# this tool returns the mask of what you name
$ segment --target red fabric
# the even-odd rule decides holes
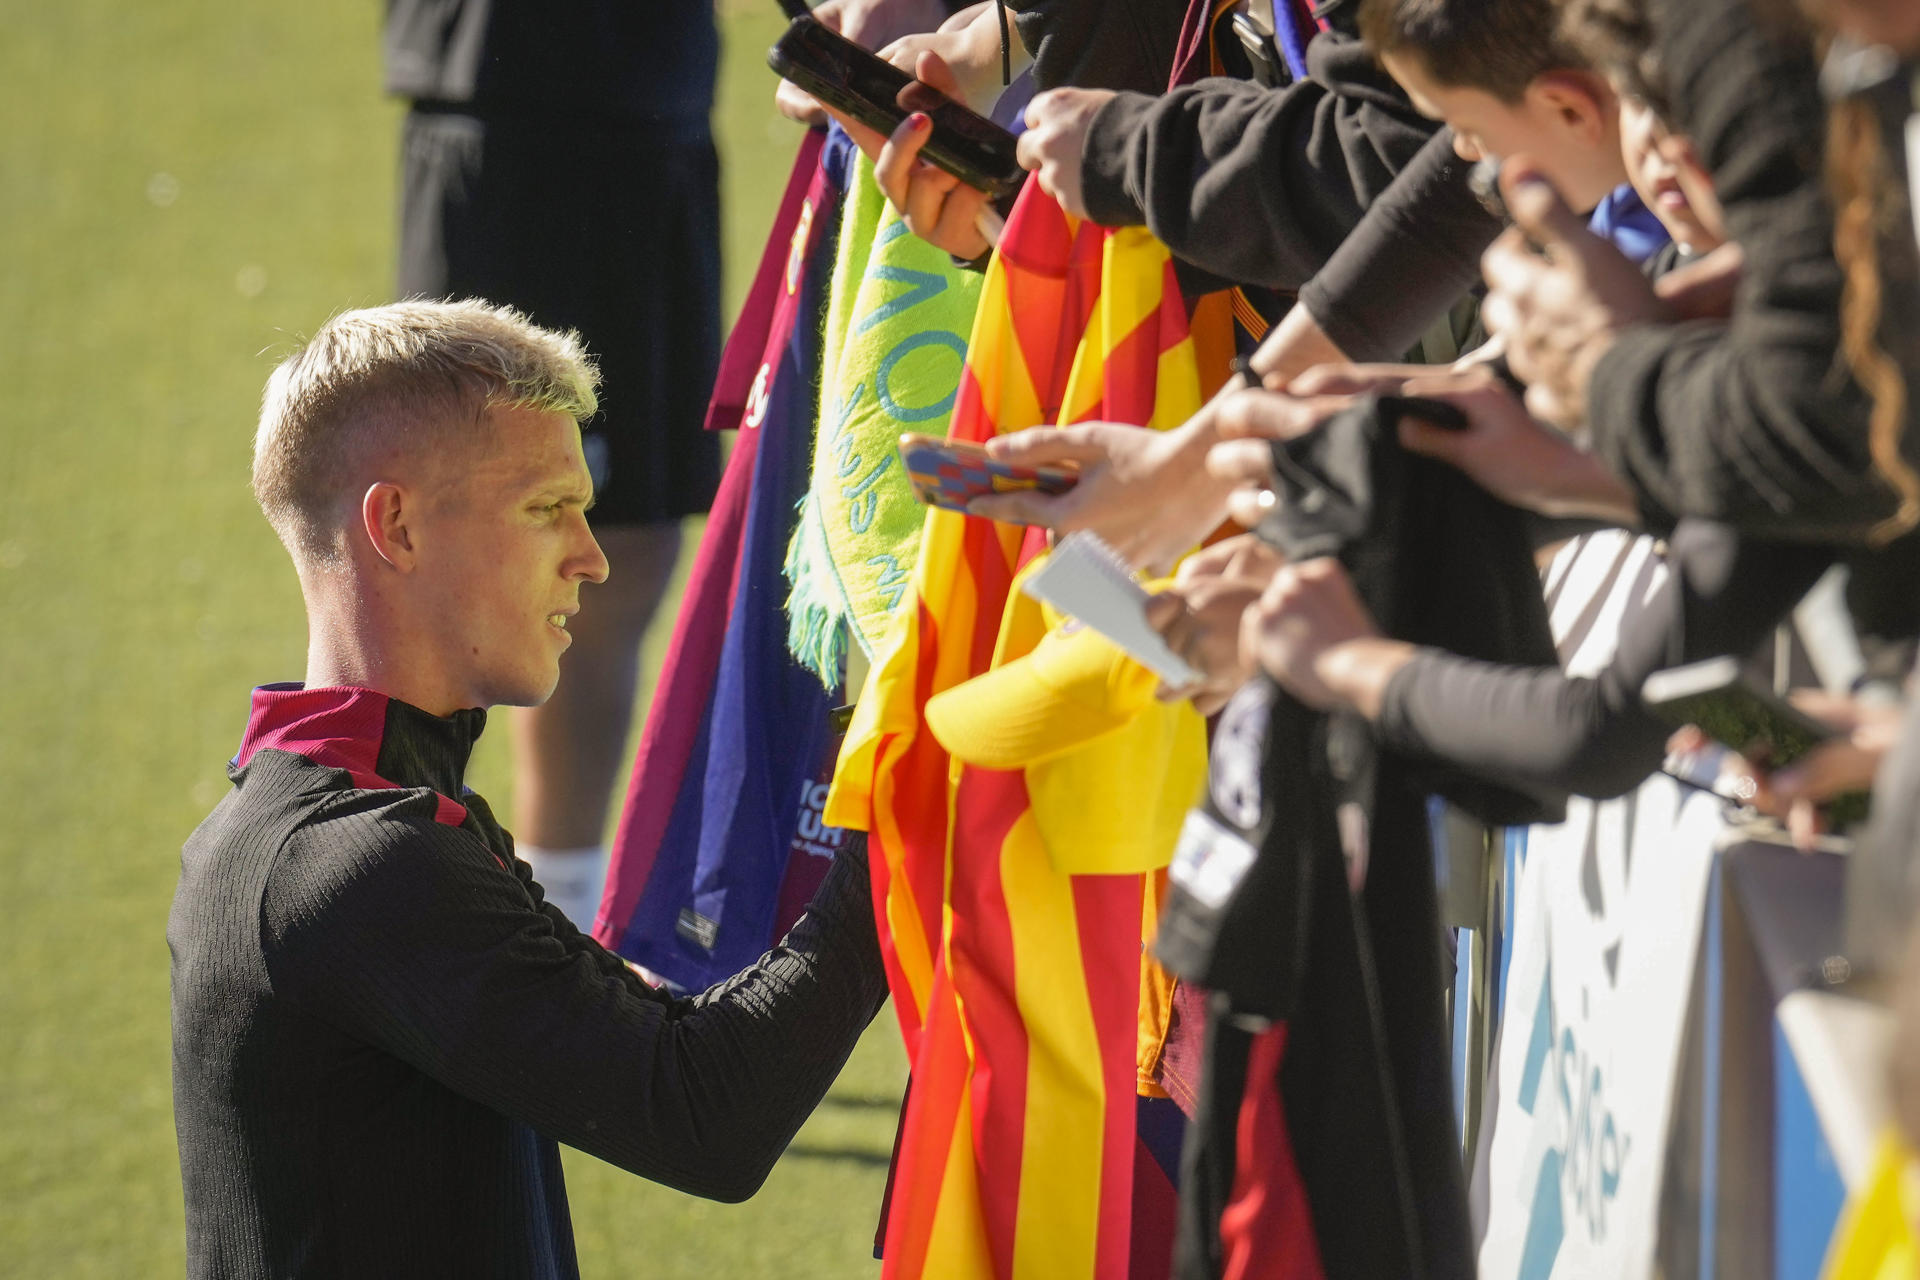
[[[1237,1127],[1237,1159],[1231,1198],[1221,1216],[1220,1229],[1224,1260],[1222,1280],[1322,1280],[1323,1272],[1303,1185],[1293,1160],[1278,1081],[1288,1028],[1280,1023],[1257,1035],[1251,1047]]]
[[[1221,71],[1213,55],[1212,32],[1220,16],[1234,5],[1235,0],[1190,0],[1176,45],[1169,88],[1178,87]]]
[[[1167,1280],[1171,1273],[1171,1245],[1177,1234],[1177,1187],[1143,1140],[1136,1137],[1136,1151],[1132,1192],[1131,1236],[1128,1280]]]
[[[1105,1115],[1103,1168],[1139,1173],[1137,1112],[1140,945],[1138,925],[1143,911],[1143,875],[1079,875],[1071,878],[1076,917],[1081,923],[1082,966],[1099,1044],[1103,1046],[1103,1082],[1108,1104]],[[1095,1276],[1129,1276],[1132,1242],[1141,1239],[1130,1217],[1138,1195],[1132,1178],[1116,1176],[1102,1182]],[[1132,930],[1118,925],[1120,921],[1135,921]],[[1172,1235],[1163,1238],[1170,1249]]]
[[[377,761],[385,733],[389,696],[361,687],[304,688],[267,686],[253,690],[250,719],[233,767],[244,768],[258,751],[272,749],[298,755],[318,765],[345,771],[358,788],[369,790],[398,789],[400,785],[377,775]],[[434,821],[456,827],[466,820],[467,809],[450,797],[438,793]]]
[[[954,858],[949,887],[949,942],[955,989],[965,993],[964,1008],[977,1060],[971,1083],[974,1156],[980,1172],[978,1190],[996,1276],[1013,1276],[1013,1255],[1022,1185],[1027,1112],[1028,1037],[1022,1014],[1015,1002],[1016,980],[1012,928],[997,855],[1017,822],[1029,812],[1024,772],[968,769],[962,772],[953,803],[955,849],[976,851],[981,856]]]
[[[742,425],[770,349],[776,353],[781,343],[769,344],[769,336],[776,330],[775,317],[784,291],[780,288],[791,267],[793,234],[799,219],[804,198],[819,169],[819,158],[826,135],[825,131],[809,129],[803,139],[752,285],[724,349],[705,420],[706,430],[730,430]]]

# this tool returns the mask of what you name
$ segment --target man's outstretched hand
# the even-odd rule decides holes
[[[1460,409],[1468,421],[1465,429],[1450,429],[1409,416],[1400,423],[1399,436],[1403,447],[1450,464],[1504,502],[1549,516],[1602,519],[1630,528],[1640,523],[1635,493],[1597,458],[1565,434],[1536,420],[1496,375],[1484,367],[1411,379],[1402,385],[1405,394],[1443,401]]]
[[[1258,601],[1243,614],[1241,649],[1305,705],[1322,710],[1352,708],[1370,719],[1377,718],[1388,682],[1413,655],[1412,645],[1380,637],[1376,624],[1342,565],[1329,556],[1287,565],[1276,571]]]

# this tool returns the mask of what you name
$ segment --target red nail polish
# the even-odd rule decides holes
[[[908,117],[908,122],[913,131],[917,132],[926,128],[930,125],[930,119],[925,113],[915,112]]]

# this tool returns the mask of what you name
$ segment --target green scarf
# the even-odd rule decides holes
[[[860,157],[843,206],[823,347],[820,406],[811,482],[787,556],[789,649],[830,687],[839,684],[849,633],[870,658],[907,591],[926,509],[914,496],[896,449],[903,431],[945,437],[962,372],[981,276],[955,266],[948,255],[912,234],[875,185],[871,162]]]

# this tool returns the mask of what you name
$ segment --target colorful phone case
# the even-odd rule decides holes
[[[1035,489],[1051,494],[1066,493],[1078,480],[1076,472],[1060,468],[1032,468],[1015,466],[993,459],[975,445],[940,441],[930,437],[909,435],[902,438],[899,451],[916,495],[923,503],[963,513],[969,500],[990,494]]]

